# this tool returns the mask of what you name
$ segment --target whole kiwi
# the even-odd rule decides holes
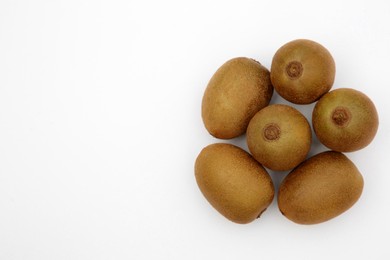
[[[229,60],[218,69],[212,77],[204,93],[202,104],[202,118],[206,128],[210,134],[217,138],[228,139],[236,137],[245,133],[248,124],[253,115],[262,108],[268,105],[273,93],[273,88],[270,79],[270,74],[268,70],[258,62],[253,59],[242,57]]]
[[[274,196],[274,188],[273,183],[269,175],[264,168],[245,151],[233,145],[229,144],[218,143],[207,146],[203,149],[198,156],[195,163],[195,175],[198,186],[205,197],[213,207],[228,219],[234,222],[243,224],[248,223],[259,217],[266,209],[272,201]]]
[[[320,44],[310,40],[303,39],[299,39],[287,43],[277,50],[273,58],[271,68],[271,80],[275,89],[282,97],[291,102],[297,104],[309,104],[319,99],[324,94],[330,90],[334,82],[335,76],[335,63],[329,51]]]
[[[311,143],[311,131],[310,126],[306,118],[296,109],[287,105],[275,104],[266,107],[259,111],[251,120],[248,126],[247,133],[247,142],[249,150],[255,159],[266,167],[273,170],[282,171],[292,169],[305,159],[310,149]]]
[[[362,192],[364,184],[363,178],[356,166],[346,156],[341,153],[332,151],[327,151],[314,156],[301,164],[290,173],[286,177],[281,184],[278,195],[278,206],[283,215],[292,221],[301,224],[317,224],[331,219],[341,214],[353,206],[360,196]]]
[[[314,130],[318,138],[324,145],[333,150],[341,152],[352,152],[364,148],[372,141],[376,134],[378,127],[378,115],[375,107],[372,101],[364,94],[354,89],[343,88],[334,90],[324,95],[315,106],[312,117],[312,122]]]

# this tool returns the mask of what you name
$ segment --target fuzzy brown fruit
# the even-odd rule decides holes
[[[217,138],[228,139],[242,135],[246,130],[248,124],[253,115],[262,108],[268,105],[273,93],[273,88],[270,79],[270,74],[268,70],[258,62],[252,59],[241,57],[229,60],[216,71],[209,82],[204,94],[202,102],[202,118],[206,128],[210,134]]]
[[[379,122],[377,112],[374,104],[365,94],[353,89],[342,88],[334,90],[328,93],[321,98],[316,105],[313,111],[312,120],[314,130],[318,138],[324,145],[333,150],[341,152],[352,152],[364,148],[372,141],[376,134]]]
[[[300,39],[289,42],[278,49],[273,58],[271,68],[271,81],[276,91],[284,98],[292,103],[301,104],[307,104],[315,102],[324,94],[330,90],[334,82],[335,76],[335,63],[329,51],[321,45],[311,40]]]
[[[271,178],[264,168],[245,151],[233,145],[220,143],[210,145],[204,148],[197,157],[195,164],[195,175],[198,186],[205,197],[214,208],[231,221],[242,224],[248,223],[259,217],[266,209],[272,201],[274,196],[274,187]]]
[[[310,126],[306,118],[296,109],[286,105],[276,104],[265,107],[261,110],[253,117],[248,126],[247,133],[247,141],[248,147],[251,153],[256,160],[266,167],[273,170],[282,171],[292,169],[305,159],[310,149],[311,143],[311,131]]]
[[[359,198],[362,192],[364,184],[363,178],[356,166],[344,155],[338,152],[328,151],[319,154],[305,161],[290,173],[283,181],[280,187],[278,195],[278,206],[283,215],[292,221],[301,224],[317,224],[331,219],[341,214],[354,205]]]

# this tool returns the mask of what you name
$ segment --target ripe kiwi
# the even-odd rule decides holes
[[[341,214],[353,206],[360,196],[362,192],[364,184],[363,178],[356,166],[344,155],[338,152],[328,151],[316,155],[302,163],[290,173],[286,177],[281,184],[278,195],[278,206],[283,215],[294,222],[301,224],[314,224],[323,222],[331,219]]]
[[[273,88],[270,79],[270,74],[268,70],[258,62],[249,58],[240,57],[229,60],[216,71],[209,82],[204,94],[202,102],[202,118],[205,126],[210,134],[217,138],[228,139],[236,137],[245,133],[248,124],[253,115],[262,108],[268,105],[273,93]]]
[[[324,145],[333,150],[341,152],[352,152],[364,148],[372,141],[376,134],[378,127],[378,115],[374,104],[366,95],[354,89],[343,88],[334,90],[324,95],[318,102],[313,110],[312,121],[314,130],[318,138]]]
[[[329,51],[320,44],[310,40],[300,39],[289,42],[278,49],[273,58],[271,68],[271,81],[276,91],[284,98],[292,103],[301,104],[309,104],[319,99],[324,94],[330,90],[334,82],[335,74],[335,63]]]
[[[266,209],[272,201],[274,196],[274,188],[272,180],[264,168],[245,151],[233,145],[229,144],[218,143],[207,146],[203,149],[198,156],[195,163],[195,175],[197,183],[201,191],[210,204],[225,217],[234,222],[243,224],[248,223],[259,217]]]
[[[275,104],[266,107],[259,111],[251,120],[248,126],[247,133],[247,142],[249,150],[255,159],[269,169],[281,171],[292,169],[305,159],[310,149],[311,141],[311,131],[310,126],[306,118],[296,109],[287,105]]]

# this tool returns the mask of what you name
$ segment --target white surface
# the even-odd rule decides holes
[[[191,1],[87,1],[83,0],[61,1],[2,1],[0,8],[0,259],[240,259],[390,259],[388,244],[390,212],[389,136],[390,130],[389,114],[390,1]],[[348,154],[364,175],[365,185],[362,197],[353,208],[341,216],[326,223],[312,226],[301,226],[289,221],[280,214],[275,201],[260,219],[248,225],[238,225],[224,219],[203,198],[194,180],[193,167],[196,156],[205,145],[220,141],[208,135],[200,118],[200,105],[204,89],[215,70],[228,59],[238,56],[248,56],[256,59],[269,68],[273,54],[282,44],[297,38],[308,38],[319,42],[329,49],[336,62],[337,74],[334,88],[351,87],[366,93],[375,103],[380,117],[380,127],[374,142],[364,150]],[[297,107],[309,117],[313,105]],[[286,173],[272,173],[277,185]],[[245,139],[241,137],[231,142],[245,147]],[[287,103],[275,94],[272,103]],[[326,149],[317,143],[311,154]]]

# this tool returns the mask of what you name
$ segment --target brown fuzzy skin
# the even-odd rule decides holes
[[[198,156],[195,163],[195,174],[196,180],[201,191],[205,197],[213,207],[228,219],[236,223],[245,224],[254,220],[260,216],[266,209],[272,201],[274,196],[274,188],[272,180],[266,170],[246,152],[240,148],[230,144],[217,143],[208,146],[203,149]]]
[[[265,107],[261,110],[253,117],[248,126],[247,133],[247,142],[249,150],[255,159],[267,168],[278,171],[282,171],[292,169],[305,159],[310,149],[312,136],[309,123],[305,117],[296,109],[286,105],[276,104]]]
[[[290,173],[283,181],[280,187],[278,195],[278,206],[283,215],[292,221],[299,224],[315,224],[327,221],[343,213],[354,205],[361,195],[364,184],[363,178],[356,166],[344,155],[338,152],[328,151],[319,154],[305,161]]]
[[[341,152],[352,152],[366,147],[375,137],[379,125],[378,115],[374,104],[365,94],[353,89],[342,88],[334,90],[328,93],[321,98],[316,105],[313,111],[312,120],[314,130],[318,138],[324,145],[333,150]]]
[[[202,118],[206,128],[210,134],[217,138],[224,139],[230,139],[242,135],[245,131],[250,120],[256,112],[269,104],[273,93],[273,88],[270,79],[270,72],[258,62],[252,59],[241,57],[229,60],[217,70],[209,82],[204,94],[202,102]]]
[[[297,104],[307,104],[315,102],[324,94],[330,90],[334,82],[335,76],[335,63],[329,51],[321,45],[313,41],[302,39],[298,39],[290,42],[282,46],[275,54],[272,61],[271,70],[271,80],[275,89],[282,97],[291,102]]]

